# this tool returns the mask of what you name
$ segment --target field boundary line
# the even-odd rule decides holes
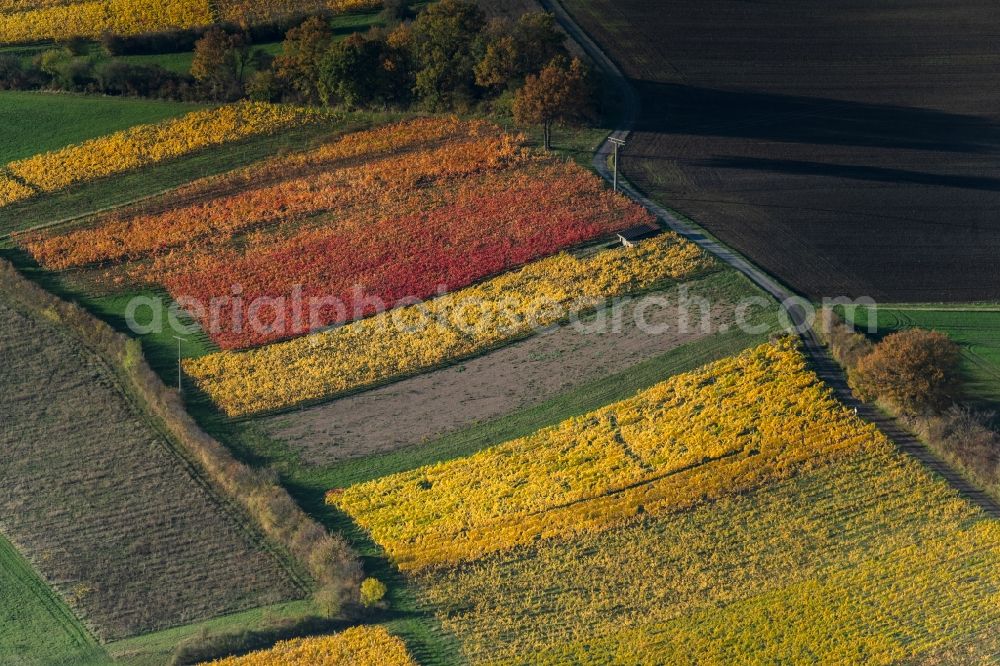
[[[83,618],[78,616],[52,586],[50,582],[46,581],[22,552],[6,535],[0,533],[0,561],[9,560],[12,566],[6,571],[18,582],[25,586],[51,614],[76,644],[83,648],[90,647],[104,649]]]
[[[830,386],[838,400],[849,408],[855,408],[862,419],[873,424],[894,443],[899,451],[910,456],[944,479],[965,499],[978,507],[988,516],[1000,520],[1000,503],[975,486],[950,465],[935,455],[927,446],[892,417],[857,399],[849,387],[841,367],[831,357],[811,326],[805,309],[796,302],[799,296],[732,249],[686,222],[669,210],[643,194],[619,173],[617,181],[620,191],[647,209],[677,233],[727,265],[737,270],[783,305],[793,326],[802,331],[799,335],[804,351],[820,379]],[[544,9],[554,14],[559,23],[605,73],[619,90],[622,101],[622,128],[612,132],[595,153],[591,166],[608,182],[614,182],[614,176],[608,164],[614,149],[613,139],[626,142],[636,124],[641,104],[639,96],[617,64],[576,22],[560,0],[538,0]]]
[[[26,234],[64,225],[98,215],[141,203],[148,200],[163,196],[183,187],[183,185],[169,188],[131,200],[92,210],[84,213],[61,219],[44,223],[16,231],[8,232],[2,236],[0,238],[7,239],[11,238],[16,234]]]

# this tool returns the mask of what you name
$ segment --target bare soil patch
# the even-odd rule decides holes
[[[654,295],[665,297],[661,304],[648,306],[643,319],[653,326],[668,325],[664,331],[647,332],[635,323],[637,306],[645,301],[640,298],[623,301],[616,317],[621,323],[617,326],[562,326],[464,363],[308,409],[262,421],[265,432],[299,450],[309,463],[324,464],[386,452],[421,443],[478,422],[485,421],[540,402],[578,386],[625,369],[678,346],[717,332],[732,319],[733,309],[728,303],[713,302],[707,331],[702,329],[701,311],[695,306],[690,310],[688,331],[680,331],[676,290]],[[581,324],[594,324],[593,318]]]
[[[303,596],[303,591],[247,519],[222,501],[168,443],[120,389],[110,368],[53,324],[22,314],[0,296],[0,487],[0,528],[101,639],[111,640]]]

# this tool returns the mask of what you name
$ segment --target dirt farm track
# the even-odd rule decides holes
[[[626,175],[644,191],[694,220],[796,290],[811,297],[865,295],[891,302],[1000,300],[1000,7],[992,0],[832,0],[568,0],[564,3],[584,29],[618,62],[642,97],[643,110],[622,164]]]

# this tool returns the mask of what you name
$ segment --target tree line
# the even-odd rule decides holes
[[[103,55],[82,39],[40,53],[29,62],[15,55],[0,55],[0,89],[49,89],[194,101],[230,102],[241,99],[343,107],[347,109],[383,109],[497,113],[543,128],[546,147],[550,144],[553,123],[583,121],[593,114],[593,83],[587,67],[567,51],[564,35],[551,14],[529,11],[516,20],[488,19],[480,7],[472,0],[439,0],[414,15],[405,1],[386,2],[381,27],[339,38],[328,15],[317,14],[278,24],[250,28],[230,25],[129,37],[107,35],[101,40]],[[193,49],[191,72],[182,75],[157,65],[132,63],[115,56],[158,53]],[[259,43],[283,37],[281,53],[275,57],[260,47]]]

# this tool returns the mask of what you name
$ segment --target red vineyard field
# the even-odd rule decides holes
[[[318,328],[345,323],[409,301],[463,288],[480,280],[651,219],[646,210],[607,190],[599,179],[576,165],[525,150],[518,139],[482,123],[457,123],[453,120],[420,120],[371,131],[372,159],[359,155],[358,146],[367,142],[354,134],[310,154],[283,158],[251,168],[264,184],[246,189],[248,174],[230,176],[232,192],[216,181],[203,185],[213,195],[174,209],[110,216],[75,232],[25,235],[19,240],[44,267],[56,269],[102,266],[104,279],[121,284],[161,285],[186,306],[221,349],[248,348],[302,335]],[[395,131],[407,147],[404,153],[388,157],[382,149]],[[414,143],[415,123],[427,140]],[[275,177],[285,169],[288,179]]]

